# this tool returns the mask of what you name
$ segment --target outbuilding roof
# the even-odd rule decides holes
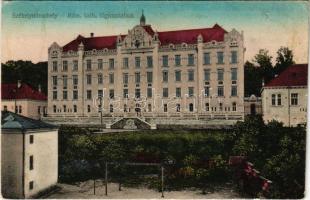
[[[2,111],[1,122],[1,128],[4,129],[18,129],[22,130],[35,129],[54,129],[57,127],[56,126],[46,123],[42,121],[33,119],[23,116],[17,114],[12,112],[6,111]]]
[[[2,97],[1,95],[2,100],[17,99],[26,99],[37,100],[46,101],[47,99],[46,95],[45,94],[34,89],[32,87],[25,83],[22,83],[20,87],[18,88],[16,83],[13,83],[9,84],[1,84],[1,89]]]
[[[307,86],[308,65],[309,64],[294,64],[285,69],[284,71],[267,83],[264,87],[266,88],[270,87],[289,86]]]

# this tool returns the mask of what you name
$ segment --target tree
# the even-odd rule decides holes
[[[254,64],[248,61],[247,61],[244,66],[244,82],[245,92],[245,96],[250,96],[253,94],[257,96],[260,96],[261,92],[262,82],[262,76],[260,68],[255,66]]]
[[[38,89],[38,85],[41,85],[41,88],[44,93],[47,94],[47,62],[40,62],[35,64],[30,61],[25,61],[21,60],[15,61],[9,60],[11,61],[7,61],[4,65],[2,62],[1,66],[2,78],[2,83],[15,83],[19,80],[32,86],[33,88]]]
[[[277,52],[276,64],[274,69],[275,73],[275,74],[279,74],[288,67],[293,64],[294,64],[293,57],[293,51],[291,50],[287,47],[280,47],[280,48]]]
[[[254,58],[254,62],[257,63],[260,68],[262,75],[263,79],[264,77],[264,82],[267,83],[274,77],[273,67],[272,62],[272,56],[269,55],[269,51],[265,49],[260,49],[258,54],[256,54]]]

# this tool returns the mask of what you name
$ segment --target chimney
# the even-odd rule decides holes
[[[90,37],[94,37],[94,33],[92,31],[90,34]]]
[[[38,87],[38,91],[41,92],[41,85],[39,83]]]
[[[20,88],[21,86],[21,80],[18,80],[17,83],[17,88]]]

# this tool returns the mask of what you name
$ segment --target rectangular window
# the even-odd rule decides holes
[[[204,64],[206,65],[210,64],[210,53],[204,53]]]
[[[123,89],[123,98],[128,98],[128,89]]]
[[[141,89],[137,88],[135,90],[135,96],[136,98],[140,98],[140,90]]]
[[[30,135],[29,138],[30,145],[31,144],[35,143],[34,142],[34,135]]]
[[[98,97],[103,97],[103,90],[98,90]]]
[[[86,75],[87,83],[88,84],[92,84],[92,76],[89,74]]]
[[[73,84],[74,85],[78,85],[78,75],[74,75],[72,76]]]
[[[29,190],[33,190],[34,186],[34,182],[32,181],[30,181],[29,184]]]
[[[63,87],[66,88],[67,88],[67,75],[63,75]]]
[[[124,84],[128,84],[128,73],[124,73],[123,76],[123,82]]]
[[[151,56],[147,56],[147,66],[148,68],[152,68],[153,66],[153,57]]]
[[[7,106],[5,105],[3,109],[5,111],[7,111]]]
[[[38,106],[38,113],[40,116],[41,112],[41,108],[42,107]]]
[[[281,104],[281,94],[278,94],[277,99],[278,106],[282,105]]]
[[[177,88],[176,89],[176,97],[180,98],[181,96],[181,88],[179,87]]]
[[[103,84],[103,75],[102,74],[98,74],[98,84]]]
[[[114,83],[114,75],[115,74],[111,73],[109,75],[109,83],[112,84]]]
[[[126,58],[123,58],[123,67],[124,69],[128,69],[129,67],[129,66],[128,62],[129,64],[128,57],[124,57]]]
[[[77,111],[77,106],[75,104],[73,107],[73,112],[76,113]]]
[[[73,90],[73,100],[77,100],[78,98],[78,91],[77,90]]]
[[[176,112],[180,112],[180,108],[181,108],[180,104],[176,104]]]
[[[231,54],[231,62],[232,64],[236,64],[237,62],[237,51],[232,51]]]
[[[237,86],[231,86],[231,96],[237,96]]]
[[[222,86],[218,86],[218,96],[220,97],[224,96],[224,87]]]
[[[210,95],[210,87],[205,87],[204,89],[204,93],[205,97],[209,97]]]
[[[205,69],[204,72],[204,80],[206,81],[210,81],[210,69]]]
[[[98,59],[98,69],[101,70],[103,69],[103,60],[102,59]]]
[[[53,100],[57,100],[57,91],[53,91]]]
[[[292,93],[291,96],[291,105],[298,105],[298,93]]]
[[[168,88],[163,88],[163,97],[167,98],[168,96]]]
[[[194,95],[194,87],[188,87],[188,93],[189,97],[195,96]]]
[[[140,57],[135,57],[135,66],[136,68],[140,68]]]
[[[188,81],[194,81],[194,70],[189,70],[188,73]]]
[[[162,63],[163,67],[168,67],[168,55],[164,55],[163,57],[162,55]]]
[[[87,99],[90,100],[92,99],[92,91],[91,90],[87,90]]]
[[[53,86],[57,86],[57,76],[52,76],[52,80]]]
[[[33,156],[32,154],[29,158],[29,170],[33,170],[34,168],[34,161]]]
[[[61,69],[65,72],[68,71],[68,61],[63,61],[63,69]]]
[[[236,81],[237,79],[237,68],[232,68],[231,71],[231,79],[232,81]]]
[[[86,70],[89,71],[91,70],[92,66],[91,60],[89,59],[87,60],[86,61]]]
[[[188,64],[189,66],[193,66],[194,64],[194,54],[188,54]]]
[[[55,114],[57,110],[56,105],[53,105],[53,111]]]
[[[57,70],[58,66],[58,65],[57,61],[53,61],[52,68],[53,66],[52,70],[55,72],[57,72],[58,68]]]
[[[140,83],[140,72],[136,72],[135,75],[135,83]]]
[[[66,106],[67,105],[63,105],[63,112],[66,112],[67,111]]]
[[[110,59],[109,60],[109,69],[114,69],[114,59],[112,58]]]
[[[163,71],[163,82],[168,82],[168,71]]]
[[[274,94],[272,94],[272,98],[271,101],[273,102],[271,102],[274,107],[276,104],[276,95]]]
[[[67,92],[68,91],[63,91],[63,100],[67,100],[68,97]]]
[[[73,67],[72,71],[78,71],[78,60],[73,60]]]
[[[177,82],[181,81],[181,71],[175,71],[175,81],[179,81]]]
[[[114,97],[114,90],[112,89],[109,90],[109,95],[110,99],[113,99]]]
[[[147,88],[147,97],[150,98],[152,97],[152,88]]]
[[[180,66],[181,64],[181,56],[179,55],[175,55],[175,66]]]
[[[153,77],[153,73],[151,72],[147,72],[147,81],[148,83],[152,83]]]
[[[223,69],[219,69],[217,70],[218,76],[218,81],[223,81],[224,77],[224,70]]]
[[[222,52],[217,52],[217,63],[219,64],[223,64],[224,62],[224,53]]]

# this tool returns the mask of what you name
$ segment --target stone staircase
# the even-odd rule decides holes
[[[126,118],[121,118],[115,121],[110,124],[106,124],[106,128],[111,129],[125,129],[129,130],[140,129],[146,130],[147,129],[157,129],[156,124],[152,124],[147,122],[142,118],[134,117],[124,117]]]

